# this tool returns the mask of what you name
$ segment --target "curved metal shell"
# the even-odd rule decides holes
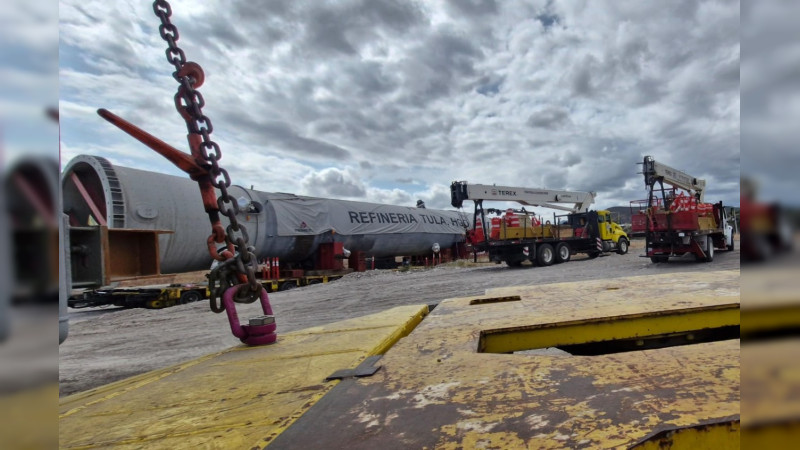
[[[257,257],[277,257],[286,262],[301,262],[313,256],[321,242],[342,242],[350,251],[362,251],[371,256],[414,255],[430,252],[436,242],[444,249],[463,240],[469,218],[461,212],[426,209],[255,191],[232,185],[228,191],[240,204],[239,222],[246,226],[250,245],[254,246]],[[161,272],[168,273],[206,269],[210,263],[205,243],[210,231],[208,217],[203,209],[197,184],[186,178],[112,165],[102,157],[81,155],[71,160],[65,168],[62,177],[65,213],[69,214],[73,223],[83,226],[92,225],[105,221],[109,227],[174,231],[159,237]],[[83,185],[83,194],[77,184]]]

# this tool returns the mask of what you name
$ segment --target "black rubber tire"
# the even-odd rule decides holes
[[[660,255],[658,256],[651,256],[650,258],[652,263],[663,263],[667,262],[669,257],[667,256]]]
[[[187,291],[182,293],[179,300],[179,304],[185,304],[195,302],[201,300],[203,296],[199,292],[195,291]]]
[[[298,287],[296,283],[291,281],[287,281],[283,283],[279,286],[279,291],[285,291],[297,288]]]
[[[600,254],[602,252],[600,252],[596,251],[587,253],[588,259],[593,259],[597,258]]]
[[[565,242],[561,242],[556,245],[555,251],[555,262],[560,263],[569,262],[571,255],[571,251],[568,244]]]
[[[734,243],[734,239],[732,235],[731,237],[730,243],[731,244],[727,245],[727,251],[734,251],[735,248]]]
[[[505,260],[506,264],[510,267],[515,267],[513,268],[520,267],[522,264],[523,260]]]
[[[551,244],[541,244],[537,250],[537,262],[539,266],[549,266],[553,264],[555,260],[555,252]]]
[[[618,241],[617,246],[618,246],[617,251],[618,254],[623,255],[627,253],[628,252],[629,244],[628,240],[625,238],[621,237]]]
[[[706,253],[705,262],[712,262],[714,259],[714,244],[713,239],[711,236],[707,236],[706,249]]]

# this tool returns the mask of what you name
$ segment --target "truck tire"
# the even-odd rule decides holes
[[[292,281],[286,281],[281,284],[279,288],[279,291],[284,291],[294,289],[298,287],[297,283]]]
[[[730,242],[727,246],[727,250],[730,251],[734,251],[734,239],[732,235],[731,237]]]
[[[597,251],[593,251],[588,253],[587,254],[587,255],[589,259],[593,259],[597,258],[600,254],[601,253]]]
[[[538,265],[543,266],[548,266],[552,265],[555,259],[555,252],[551,244],[543,244],[538,247],[537,252],[537,261]]]
[[[621,255],[625,255],[628,251],[629,245],[627,238],[620,237],[617,244],[617,253]]]
[[[182,293],[179,300],[179,304],[185,304],[195,302],[201,300],[202,297],[199,292],[195,291],[187,291]]]
[[[652,263],[663,263],[668,262],[668,256],[660,255],[656,255],[658,256],[651,256],[650,258]]]
[[[568,244],[565,242],[561,242],[556,245],[555,251],[555,262],[558,263],[569,262],[571,255],[571,251]]]
[[[706,252],[705,262],[712,262],[714,258],[714,244],[713,239],[711,236],[707,236],[706,247]]]
[[[521,260],[505,260],[506,264],[510,267],[519,267],[521,266],[523,261]]]

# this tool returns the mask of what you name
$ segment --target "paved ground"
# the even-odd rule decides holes
[[[432,304],[446,298],[483,294],[487,288],[520,285],[537,285],[549,283],[675,272],[739,269],[738,241],[734,252],[717,251],[713,263],[698,263],[690,256],[657,265],[640,256],[643,252],[641,242],[634,242],[628,255],[611,254],[592,260],[577,255],[569,263],[547,267],[525,267],[513,269],[505,266],[485,263],[473,266],[441,266],[426,270],[412,270],[408,272],[378,271],[351,274],[336,282],[271,294],[270,300],[275,312],[279,333],[323,324],[376,312],[392,306],[423,303]],[[204,301],[161,310],[125,309],[92,309],[70,310],[70,336],[60,347],[60,394],[64,395],[88,389],[140,373],[171,365],[239,344],[238,340],[231,335],[226,316],[212,313]],[[242,305],[238,309],[240,317],[257,314],[255,305]]]

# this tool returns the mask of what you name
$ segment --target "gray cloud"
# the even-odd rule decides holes
[[[593,74],[597,72],[598,66],[596,58],[588,54],[583,60],[577,63],[572,74],[571,83],[572,89],[575,94],[581,96],[592,96],[594,92],[593,79]]]
[[[356,54],[364,44],[388,34],[404,34],[411,30],[423,17],[414,3],[385,0],[363,0],[355,2],[334,3],[328,4],[324,3],[304,8],[305,16],[297,18],[303,21],[305,33],[304,38],[306,50],[323,54],[330,52],[352,55]]]
[[[473,45],[466,36],[462,36],[450,30],[440,28],[430,35],[413,50],[400,64],[400,69],[404,76],[403,83],[408,92],[405,96],[406,102],[414,106],[419,107],[439,98],[461,90],[460,84],[474,75],[474,63],[480,54],[480,50]]]
[[[569,113],[565,108],[555,107],[549,107],[547,109],[533,113],[528,119],[527,124],[532,127],[537,128],[557,128],[570,122],[569,117]]]
[[[447,0],[447,5],[449,10],[456,14],[464,14],[472,16],[477,16],[482,18],[487,15],[497,14],[498,10],[498,3],[494,0]]]
[[[486,1],[407,2],[383,0],[246,2],[235,0],[220,8],[183,10],[175,4],[173,17],[188,57],[202,64],[208,76],[202,90],[218,139],[245,161],[262,161],[262,165],[234,165],[231,175],[254,180],[266,165],[281,190],[410,204],[421,198],[431,207],[448,207],[450,180],[598,191],[598,207],[626,203],[643,195],[644,185],[635,165],[645,153],[711,180],[709,195],[724,196],[727,203],[739,201],[732,194],[739,167],[739,2],[683,1],[663,5],[644,2],[508,2]],[[102,148],[97,139],[111,136],[92,120],[70,116],[102,105],[124,111],[136,110],[142,126],[172,142],[184,140],[183,125],[170,105],[175,88],[149,6],[133,3],[113,14],[104,14],[104,2],[68,0],[62,5],[62,99],[71,105],[64,118],[66,148]],[[768,144],[788,151],[790,140],[779,140],[764,132],[757,138],[741,136],[747,145]],[[755,117],[777,103],[754,97],[748,100]],[[783,80],[752,81],[751,85],[762,91]],[[291,168],[292,177],[271,171],[282,163]],[[773,37],[757,36],[768,45]],[[741,84],[748,82],[744,65]]]
[[[230,112],[228,121],[238,123],[241,128],[252,134],[262,136],[265,140],[260,144],[271,146],[289,152],[286,154],[306,158],[312,158],[319,157],[327,159],[345,161],[349,159],[350,152],[334,144],[302,136],[290,124],[279,121],[267,120],[253,117],[242,112]]]
[[[330,198],[361,198],[365,196],[366,190],[362,182],[352,173],[348,170],[343,171],[335,168],[328,168],[318,172],[312,173],[302,179],[302,186],[305,192],[312,195]]]

